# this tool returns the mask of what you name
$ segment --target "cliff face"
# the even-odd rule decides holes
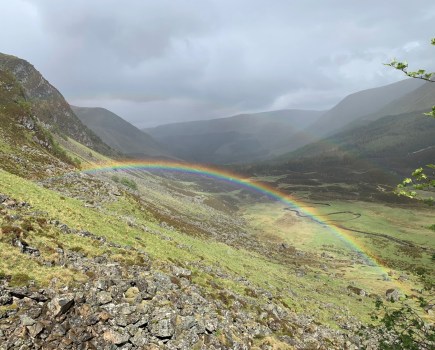
[[[0,70],[6,71],[13,75],[22,88],[22,92],[25,98],[31,105],[33,114],[55,132],[68,136],[81,143],[97,151],[106,155],[115,155],[115,151],[108,146],[94,133],[81,122],[74,113],[59,91],[54,87],[28,62],[22,59],[12,56],[0,53]]]

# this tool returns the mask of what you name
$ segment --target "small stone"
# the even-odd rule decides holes
[[[435,310],[434,304],[430,304],[424,307],[424,311],[429,315],[433,315],[434,313],[434,308]]]
[[[363,289],[349,285],[349,286],[346,288],[350,291],[355,294],[363,297],[366,296],[366,292]]]
[[[122,334],[116,331],[112,330],[107,330],[103,335],[103,339],[106,341],[119,346],[124,344],[128,342],[130,338],[129,334],[128,333],[124,333]]]
[[[100,312],[98,316],[100,321],[105,322],[113,317],[106,311],[101,311],[103,312]]]
[[[5,291],[0,291],[0,306],[12,304],[13,300],[13,299],[10,293]]]
[[[167,338],[171,338],[174,333],[175,330],[173,324],[170,319],[161,319],[156,323],[152,325],[151,329],[151,333],[157,337],[162,339]]]
[[[206,318],[205,322],[204,320],[204,325],[207,332],[211,333],[215,331],[216,330],[218,326],[218,322],[217,318]]]
[[[136,299],[139,295],[139,289],[136,287],[129,287],[124,294],[124,298],[125,298],[127,302],[132,303],[136,302]]]
[[[139,289],[136,287],[130,287],[130,289],[129,287],[125,293],[125,298],[135,298],[139,293]]]
[[[113,300],[112,299],[111,293],[104,291],[102,291],[97,294],[97,300],[99,304],[100,305],[104,305],[109,303]]]
[[[141,348],[145,346],[148,342],[148,340],[146,336],[146,334],[142,329],[138,329],[136,333],[134,335],[130,340],[131,343],[139,348]]]
[[[35,320],[31,318],[26,315],[24,315],[20,317],[21,321],[21,324],[24,326],[31,326],[35,324],[36,322]]]
[[[44,327],[42,323],[41,322],[37,322],[37,323],[31,326],[27,327],[27,328],[29,331],[29,333],[32,338],[36,338],[44,329]]]

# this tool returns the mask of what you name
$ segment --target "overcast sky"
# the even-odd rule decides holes
[[[259,111],[288,108],[321,109],[330,108],[347,94],[363,89],[387,84],[402,79],[401,74],[381,64],[395,57],[408,60],[414,68],[435,68],[435,48],[427,44],[435,34],[435,0],[408,1],[400,0],[144,0],[0,0],[0,51],[21,57],[29,61],[73,104],[81,106],[99,106],[108,108],[139,127],[145,127],[177,121],[204,119],[228,116],[242,112]]]

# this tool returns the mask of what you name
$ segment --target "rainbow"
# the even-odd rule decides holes
[[[129,171],[170,172],[174,172],[210,178],[232,184],[238,187],[252,191],[268,197],[269,199],[280,202],[291,208],[296,210],[301,214],[329,230],[350,248],[361,256],[368,265],[379,268],[382,275],[386,275],[386,270],[370,252],[366,251],[360,243],[356,241],[354,237],[345,230],[336,226],[325,217],[318,213],[315,208],[307,207],[305,203],[266,184],[244,177],[232,172],[214,167],[180,162],[156,160],[128,160],[98,164],[93,164],[83,168],[80,172],[93,173],[119,171]]]

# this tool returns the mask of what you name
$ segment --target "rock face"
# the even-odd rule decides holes
[[[79,142],[101,153],[108,155],[114,155],[114,151],[108,146],[79,120],[58,90],[49,83],[31,64],[24,60],[16,57],[0,53],[0,70],[10,72],[17,80],[23,89],[24,95],[27,101],[31,103],[33,112],[39,120],[46,124],[47,128],[54,126],[63,134],[69,136]],[[32,127],[31,123],[26,123],[26,128]]]

